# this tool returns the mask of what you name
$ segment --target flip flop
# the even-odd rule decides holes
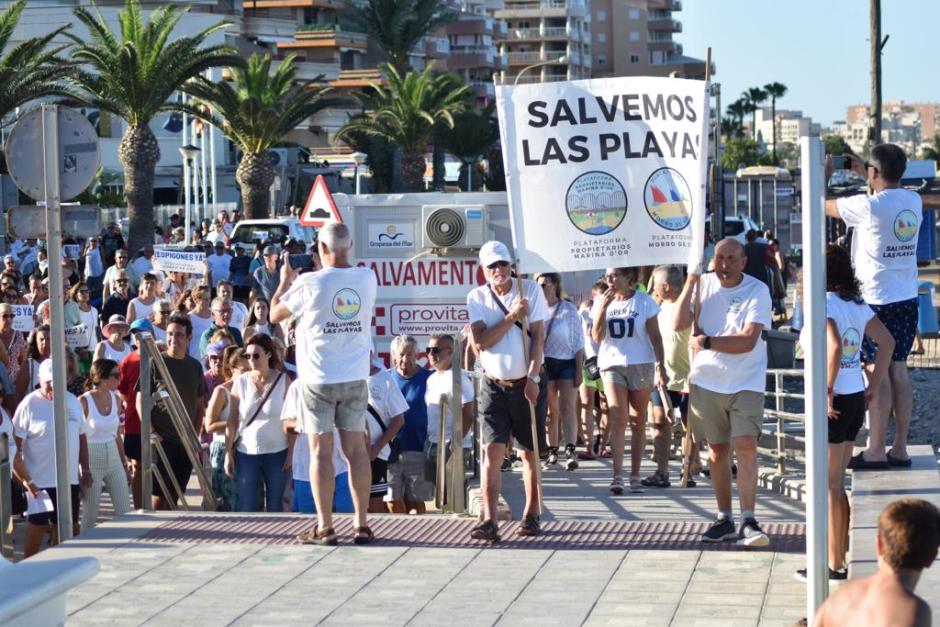
[[[887,454],[887,462],[889,466],[896,467],[911,467],[912,463],[911,459],[902,460],[893,456],[889,451]]]
[[[848,468],[854,470],[880,470],[887,469],[890,464],[886,461],[883,462],[879,461],[869,461],[865,460],[862,452],[861,452],[851,458]]]

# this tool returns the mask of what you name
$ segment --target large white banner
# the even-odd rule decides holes
[[[699,260],[703,249],[708,128],[707,84],[703,81],[664,78],[624,77],[497,87],[497,100],[514,244],[522,272],[594,270],[607,267],[689,263]]]
[[[205,253],[200,251],[192,252],[188,252],[172,249],[155,247],[153,258],[153,265],[155,269],[165,272],[183,272],[188,273],[201,274],[205,272],[205,267],[206,257]]]

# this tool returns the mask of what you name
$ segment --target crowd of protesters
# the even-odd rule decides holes
[[[709,473],[719,513],[701,540],[761,547],[771,543],[757,519],[757,443],[762,429],[767,360],[766,333],[780,308],[784,284],[797,276],[770,233],[708,243],[701,266],[606,269],[582,303],[566,298],[559,274],[547,273],[517,282],[507,246],[492,240],[478,252],[485,283],[469,293],[465,353],[450,335],[433,335],[424,347],[407,334],[392,340],[390,369],[376,357],[370,323],[377,289],[370,271],[350,264],[350,232],[342,225],[327,226],[309,249],[312,267],[297,272],[286,253],[308,251],[307,243],[261,241],[249,252],[229,242],[233,223],[223,211],[213,223],[197,226],[206,257],[203,273],[160,272],[148,247],[131,257],[115,224],[82,244],[76,259],[62,259],[66,327],[86,327],[86,342],[70,346],[69,407],[74,526],[94,526],[102,492],[109,492],[116,515],[151,498],[154,508],[174,507],[190,479],[193,464],[164,404],[154,404],[151,421],[164,449],[155,466],[166,482],[141,495],[140,373],[139,334],[148,333],[158,342],[185,409],[204,443],[214,493],[224,510],[316,512],[317,524],[300,541],[335,544],[332,512],[354,512],[356,543],[372,541],[367,512],[422,513],[434,495],[439,447],[459,443],[471,459],[474,416],[479,416],[483,513],[471,537],[497,542],[500,473],[519,468],[525,477],[526,505],[517,534],[539,535],[537,468],[576,471],[581,460],[611,459],[609,491],[614,496],[670,487],[673,433],[690,429],[694,436],[690,474]],[[919,215],[919,199],[897,188],[905,158],[894,146],[877,146],[864,168],[876,194],[827,204],[827,212],[856,228],[854,253],[832,245],[827,253],[830,480],[830,576],[843,579],[848,513],[842,475],[849,464],[859,469],[910,465],[904,441],[910,416],[910,386],[905,363],[916,329],[916,268],[913,255],[879,253],[911,241],[890,224],[900,210]],[[47,257],[36,241],[9,241],[0,282],[0,370],[2,426],[11,424],[17,448],[15,494],[36,497],[43,489],[55,503],[52,421]],[[26,554],[37,551],[54,518],[48,512],[30,515]],[[451,416],[452,366],[456,358],[467,371],[460,383],[461,417]],[[853,458],[852,445],[865,417],[866,401],[871,412],[870,447]],[[178,215],[156,236],[169,244],[183,240]],[[655,473],[642,477],[649,417]],[[885,452],[884,436],[891,411],[898,425],[894,447]],[[736,475],[740,525],[732,515],[732,481]],[[16,315],[17,305],[32,305],[32,321]],[[623,473],[629,427],[629,475]],[[699,461],[699,449],[707,450],[708,469]]]

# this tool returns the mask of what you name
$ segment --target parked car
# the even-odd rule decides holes
[[[304,241],[310,244],[316,239],[316,228],[301,225],[298,218],[275,218],[267,219],[243,220],[237,223],[231,235],[231,245],[249,249],[254,248],[256,242],[266,240],[273,243],[281,244],[288,238]]]
[[[724,230],[723,237],[728,238],[733,238],[739,241],[743,244],[746,243],[746,233],[750,230],[758,230],[763,238],[763,231],[760,226],[749,217],[745,215],[726,215],[724,219]]]

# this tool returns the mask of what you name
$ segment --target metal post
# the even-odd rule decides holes
[[[61,261],[62,247],[59,167],[58,106],[45,103],[42,107],[44,185],[47,231],[49,287],[52,337],[59,340],[52,342],[53,384],[55,390],[64,391],[67,385],[64,309],[62,286],[63,282]],[[60,393],[53,396],[54,407],[57,508],[58,541],[63,542],[72,537],[71,500],[69,473],[69,426],[65,400],[67,395]]]
[[[813,623],[814,614],[828,594],[827,525],[827,404],[826,333],[824,207],[824,145],[818,137],[803,136],[801,140],[801,169],[803,173],[803,213],[804,313],[805,319],[804,330],[808,332],[808,340],[804,346],[805,411],[807,419],[806,440],[806,472],[808,492],[807,508],[807,560],[808,588],[806,613],[809,624]]]
[[[192,229],[190,196],[191,198],[190,177],[190,166],[189,159],[183,155],[183,169],[182,182],[185,197],[184,202],[184,209],[185,213],[184,222],[184,227],[186,231],[184,242],[188,246],[191,242],[191,235]],[[189,144],[189,121],[188,114],[184,112],[182,116],[181,148]],[[187,96],[183,93],[183,103],[187,101]]]
[[[733,203],[734,211],[736,216],[739,215],[738,198],[738,179],[735,173],[733,193],[734,195]],[[724,237],[724,233],[722,232],[719,238],[720,239]]]
[[[203,129],[200,135],[200,173],[201,181],[203,217],[204,219],[209,216],[208,211],[208,181],[207,177],[206,148],[206,131],[207,123],[203,123]],[[212,218],[216,217],[213,214]]]
[[[764,201],[763,188],[763,178],[759,176],[758,181],[758,194],[759,204],[758,209],[759,221],[758,223],[762,231],[765,227]]]
[[[777,414],[777,448],[778,470],[782,475],[785,471],[785,435],[783,432],[784,423],[781,412],[784,410],[782,393],[783,391],[783,375],[777,371],[774,376],[775,380],[775,407]]]
[[[0,556],[12,560],[14,555],[14,548],[12,534],[12,506],[10,493],[12,460],[9,454],[9,444],[10,436],[5,433],[0,433]]]
[[[775,236],[779,241],[781,236],[780,235],[778,225],[778,175],[775,171],[773,183],[773,215],[772,226]],[[781,268],[781,272],[783,272],[783,268]]]
[[[140,420],[141,426],[140,440],[141,444],[141,504],[143,511],[152,511],[152,473],[153,465],[151,439],[152,430],[151,425],[151,413],[153,404],[151,384],[151,358],[147,351],[140,345],[142,333],[135,338],[140,358],[139,389],[138,393],[142,395]]]
[[[357,164],[354,169],[355,189],[355,193],[357,196],[360,195],[360,186],[359,169],[359,165]]]
[[[458,333],[454,339],[453,355],[451,364],[452,374],[451,419],[451,437],[453,452],[452,458],[453,468],[450,498],[454,514],[463,514],[466,510],[465,470],[462,444],[463,437],[462,365],[461,360],[463,344]]]
[[[724,228],[725,207],[724,188],[724,172],[721,160],[721,152],[720,148],[721,140],[721,87],[720,83],[714,83],[714,87],[716,100],[715,133],[715,165],[718,173],[716,177],[715,183],[717,190],[716,198],[718,199],[716,204],[712,209],[717,217],[714,224],[713,237],[717,241],[723,238]]]
[[[215,205],[219,202],[217,192],[217,166],[215,156],[215,150],[216,130],[214,125],[208,124],[209,134],[209,151],[211,190],[214,212],[217,213],[218,209]],[[209,69],[207,72],[207,77],[210,81],[214,81],[214,75],[217,69]]]

